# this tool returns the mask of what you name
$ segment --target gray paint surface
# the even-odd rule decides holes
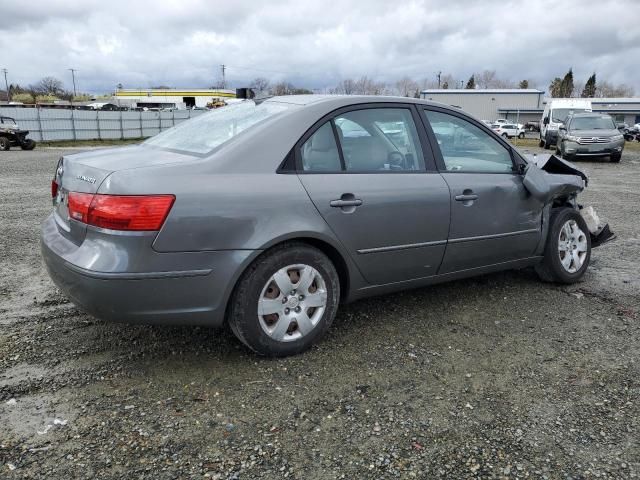
[[[160,150],[143,145],[67,156],[62,162],[61,190],[127,195],[172,194],[177,198],[160,232],[117,232],[88,226],[67,218],[63,207],[45,221],[42,233],[42,252],[53,279],[77,304],[100,317],[118,321],[209,324],[222,324],[227,303],[239,276],[254,259],[271,246],[292,239],[308,241],[330,253],[343,269],[345,300],[539,262],[539,252],[544,204],[526,191],[522,174],[472,174],[437,172],[305,174],[275,173],[296,143],[321,118],[344,106],[399,103],[429,106],[430,102],[407,98],[302,96],[277,98],[268,101],[290,103],[292,108],[239,134],[205,157]],[[331,201],[351,193],[363,202],[353,209],[331,207]],[[466,206],[454,198],[469,188],[478,193],[478,199]],[[437,143],[422,145],[439,155]],[[78,180],[78,176],[96,178],[95,183]]]

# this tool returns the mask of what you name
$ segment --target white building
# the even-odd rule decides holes
[[[114,98],[118,104],[134,107],[145,108],[174,108],[183,109],[197,107],[205,108],[207,104],[221,100],[226,101],[231,100],[235,100],[236,96],[235,90],[221,89],[120,89],[115,92]]]
[[[530,121],[540,121],[545,105],[550,98],[544,97],[545,92],[537,89],[431,89],[421,91],[421,98],[459,107],[479,119],[493,121],[499,118],[504,118],[524,124]],[[615,121],[620,123],[624,122],[630,125],[640,122],[640,98],[591,98],[593,112],[607,113],[614,117]]]

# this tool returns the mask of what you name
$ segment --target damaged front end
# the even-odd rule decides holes
[[[588,184],[588,176],[573,164],[553,155],[526,155],[528,164],[525,169],[523,184],[530,194],[548,208],[565,205],[570,206],[578,210],[585,221],[590,233],[592,247],[597,247],[615,238],[615,234],[611,231],[608,224],[601,222],[593,207],[584,207],[577,203],[577,196]]]

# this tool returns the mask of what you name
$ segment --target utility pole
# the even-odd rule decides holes
[[[226,67],[223,63],[221,66],[222,78],[222,89],[224,89],[226,87],[225,76]]]
[[[10,102],[10,94],[9,87],[7,79],[7,75],[8,71],[6,68],[3,68],[2,71],[4,75],[5,81],[6,90],[7,98],[7,102]]]
[[[436,76],[437,76],[438,82],[438,89],[440,89],[441,85],[441,73],[443,72],[439,71]]]
[[[71,71],[73,84],[74,97],[77,96],[76,86],[75,77],[75,72],[78,70],[71,68],[67,70],[69,70]]]

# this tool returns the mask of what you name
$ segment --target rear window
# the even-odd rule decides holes
[[[290,105],[284,104],[267,102],[257,105],[252,101],[248,101],[224,107],[202,114],[190,120],[184,122],[157,135],[144,142],[145,145],[181,151],[194,154],[206,154],[237,135],[255,125],[288,109]]]

